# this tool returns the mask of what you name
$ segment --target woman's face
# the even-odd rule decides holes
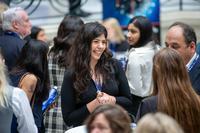
[[[91,132],[89,133],[112,133],[112,130],[108,121],[105,117],[104,114],[100,113],[100,115],[99,113],[91,124],[90,129]]]
[[[38,34],[37,36],[37,40],[41,40],[42,41],[47,42],[47,37],[44,31],[45,30],[41,30]]]
[[[107,45],[107,41],[103,33],[102,35],[101,35],[93,40],[91,46],[91,61],[94,62],[98,62],[98,61],[100,58],[105,49],[106,49]]]
[[[136,45],[136,44],[139,40],[140,36],[140,32],[138,28],[136,27],[135,26],[135,25],[131,23],[131,24],[128,25],[128,30],[127,37],[129,45]]]

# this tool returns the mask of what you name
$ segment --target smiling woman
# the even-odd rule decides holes
[[[105,50],[107,46],[106,38],[105,38],[104,34],[101,34],[101,35],[93,40],[91,46],[91,63],[95,63],[96,64],[100,58],[102,54]]]
[[[65,73],[65,74],[61,90],[61,102],[62,108],[63,118],[67,126],[77,126],[82,125],[84,121],[87,117],[94,109],[100,105],[105,104],[118,104],[124,107],[127,111],[131,112],[130,108],[132,107],[131,97],[129,88],[128,83],[123,70],[118,62],[112,58],[107,46],[107,32],[104,26],[96,22],[90,22],[92,23],[87,23],[83,26],[77,39],[76,40],[75,45],[73,45],[70,51],[70,56],[71,60],[69,69]]]

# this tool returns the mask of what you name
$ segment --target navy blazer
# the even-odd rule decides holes
[[[17,33],[6,34],[5,32],[5,35],[0,36],[0,47],[2,50],[3,56],[5,60],[5,63],[8,68],[8,70],[11,70],[14,66],[19,55],[23,46],[24,46],[25,42],[25,41],[21,39],[18,35],[15,34]]]
[[[200,94],[200,57],[199,57],[193,68],[189,71],[189,74],[190,80],[194,89],[197,93],[199,96]]]
[[[135,122],[137,123],[141,117],[148,113],[153,113],[157,112],[157,96],[152,96],[148,97],[142,100],[142,102],[141,102],[139,107],[138,110],[136,117],[136,121]]]

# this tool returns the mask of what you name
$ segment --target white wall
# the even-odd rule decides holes
[[[161,39],[162,45],[164,45],[165,35],[166,37],[166,32],[169,26],[173,23],[177,21],[180,21],[188,24],[193,27],[195,31],[197,36],[197,40],[200,41],[200,1],[190,0],[183,0],[183,9],[181,12],[179,9],[179,1],[181,0],[161,0],[161,11],[160,15],[161,33]]]

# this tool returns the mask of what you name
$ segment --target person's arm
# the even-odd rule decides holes
[[[17,129],[19,133],[26,133],[24,132],[31,133],[37,133],[38,131],[34,121],[34,119],[30,105],[30,104],[26,95],[22,90],[18,88],[14,88],[13,92],[12,101],[12,106],[15,117],[16,115],[18,125]]]
[[[35,75],[31,74],[27,74],[22,80],[20,83],[20,87],[26,94],[29,100],[29,102],[30,102],[36,87],[37,83],[37,77]]]
[[[90,113],[91,112],[99,105],[98,101],[95,99],[84,105],[78,105],[76,101],[76,95],[75,91],[73,87],[73,83],[71,74],[70,73],[72,72],[66,71],[65,74],[63,82],[61,89],[61,105],[63,117],[64,122],[69,126],[78,126],[84,123],[81,123],[85,120]]]

